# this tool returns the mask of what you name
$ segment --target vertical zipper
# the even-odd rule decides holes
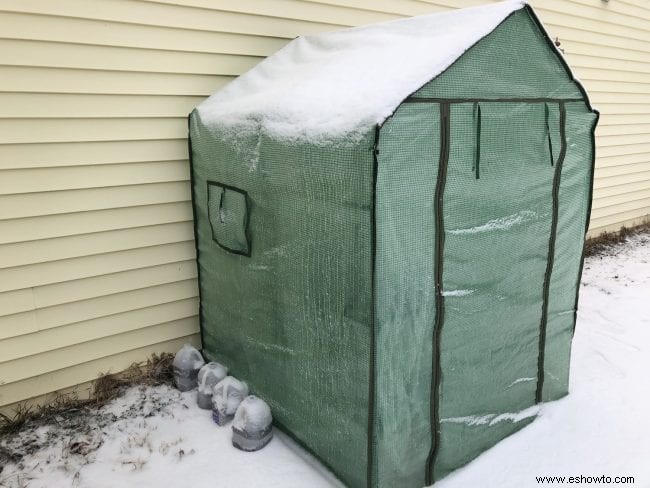
[[[542,313],[540,323],[538,362],[538,373],[535,403],[541,403],[543,400],[544,370],[545,349],[548,317],[550,282],[553,267],[558,219],[559,189],[561,178],[562,167],[566,152],[566,133],[565,129],[566,119],[566,109],[564,103],[560,101],[559,105],[560,119],[560,132],[561,144],[560,153],[555,168],[553,180],[552,195],[552,217],[549,241],[547,263],[545,274],[543,289],[543,296]]]
[[[367,488],[373,488],[376,484],[374,478],[375,437],[374,435],[375,423],[376,359],[375,314],[376,288],[376,275],[375,271],[376,263],[376,202],[379,143],[380,131],[380,126],[376,124],[372,152],[372,199],[371,222],[371,315],[369,355],[369,376],[367,430],[367,469],[366,478]]]
[[[441,136],[439,165],[434,198],[435,226],[434,272],[435,280],[435,303],[436,307],[432,341],[432,370],[430,404],[431,409],[430,414],[431,446],[426,465],[425,479],[426,485],[431,485],[434,480],[433,471],[440,444],[440,425],[439,398],[441,378],[440,352],[441,348],[441,332],[444,320],[444,297],[442,293],[443,266],[444,230],[443,201],[450,147],[449,143],[450,135],[450,103],[440,103],[440,132]]]

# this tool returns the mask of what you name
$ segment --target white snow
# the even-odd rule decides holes
[[[475,292],[477,290],[462,289],[458,289],[456,290],[452,290],[444,291],[442,292],[442,296],[449,297],[460,297],[469,295]]]
[[[541,407],[537,405],[518,412],[512,412],[497,414],[488,414],[480,416],[470,416],[446,418],[440,419],[441,423],[457,423],[466,424],[470,426],[487,424],[491,426],[503,421],[507,420],[515,423],[529,418],[538,415]]]
[[[255,134],[260,129],[281,139],[307,139],[314,143],[324,143],[345,136],[350,139],[363,135],[371,127],[385,120],[405,98],[442,72],[475,43],[495,29],[507,16],[525,5],[523,0],[513,0],[479,7],[456,10],[338,31],[297,38],[197,106],[202,121],[209,127],[215,127],[236,146],[244,134]],[[255,155],[251,154],[251,164],[254,168]]]
[[[541,406],[538,412],[526,411],[479,420],[483,422],[517,421],[525,415],[537,413],[537,420],[484,453],[468,465],[437,483],[434,488],[538,488],[535,476],[634,476],[638,488],[650,486],[650,332],[650,235],[632,237],[616,255],[588,258],[585,265],[576,333],[573,346],[570,395],[559,401]],[[292,488],[342,486],[317,462],[276,429],[271,443],[256,454],[242,452],[231,446],[231,428],[214,425],[210,412],[196,407],[195,391],[183,393],[165,386],[153,388],[136,387],[103,409],[104,414],[118,417],[99,429],[80,436],[79,428],[58,440],[52,434],[59,428],[55,424],[36,428],[33,435],[40,448],[25,457],[23,469],[9,463],[0,474],[0,486],[46,488],[107,488],[111,487],[129,488],[177,486],[200,488],[235,486],[274,488]],[[594,486],[584,484],[554,486]]]
[[[523,377],[517,379],[511,383],[505,388],[506,390],[516,385],[517,384],[524,382],[528,382],[535,381],[538,379],[534,377]]]
[[[454,235],[473,234],[492,231],[506,230],[523,223],[530,221],[536,217],[538,213],[528,210],[523,210],[514,214],[499,218],[490,220],[481,225],[469,228],[447,230],[446,233]]]

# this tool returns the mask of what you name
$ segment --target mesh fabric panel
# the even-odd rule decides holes
[[[556,243],[550,284],[548,316],[545,349],[543,394],[543,401],[557,400],[568,393],[571,343],[575,321],[575,299],[577,291],[580,261],[577,257],[581,254],[585,236],[587,208],[590,198],[590,181],[592,170],[589,164],[593,156],[593,149],[591,136],[596,119],[596,115],[588,110],[583,102],[566,104],[567,115],[566,119],[567,149],[563,164],[558,200],[559,208]]]
[[[262,135],[250,138],[248,150],[227,143],[218,135],[205,128],[197,118],[192,116],[193,186],[196,209],[202,307],[203,348],[208,358],[226,364],[234,375],[250,384],[251,391],[270,403],[275,420],[329,465],[331,469],[353,487],[366,485],[369,364],[371,312],[371,253],[372,137],[358,143],[328,147],[283,145]],[[249,222],[251,257],[232,254],[213,243],[208,215],[206,190],[209,179],[247,190],[250,207]]]
[[[474,169],[476,126],[471,102],[451,106],[450,152],[443,206],[444,224],[443,280],[444,320],[441,328],[440,443],[435,469],[437,478],[460,466],[521,426],[509,420],[493,424],[480,419],[510,412],[517,412],[535,404],[540,319],[551,222],[553,167],[548,156],[543,104],[503,103],[482,103],[480,179],[476,178]]]
[[[471,48],[449,68],[431,82],[427,84],[414,94],[419,97],[454,98],[502,98],[523,97],[582,98],[582,94],[576,84],[568,77],[562,64],[555,53],[550,49],[544,37],[535,24],[528,9],[523,9],[514,13],[495,30]]]
[[[430,397],[432,354],[431,342],[435,311],[434,274],[434,195],[440,150],[439,105],[411,104],[400,109],[399,116],[390,119],[380,130],[377,184],[377,242],[376,323],[377,345],[376,463],[378,487],[425,486],[424,466],[431,446],[430,413]]]

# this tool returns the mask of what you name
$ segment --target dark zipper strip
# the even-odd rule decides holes
[[[431,410],[430,415],[431,437],[431,447],[426,465],[425,482],[427,486],[433,483],[433,470],[436,458],[439,452],[440,442],[440,423],[439,400],[441,377],[441,364],[440,360],[441,342],[441,332],[444,321],[444,296],[442,295],[444,232],[443,200],[450,149],[449,145],[450,133],[450,108],[449,103],[441,103],[440,108],[440,126],[441,140],[440,159],[434,199],[435,223],[435,247],[434,251],[435,271],[435,299],[436,309],[433,333],[433,350],[431,390],[430,401]]]
[[[583,98],[498,98],[494,99],[488,98],[459,98],[453,99],[422,97],[414,97],[412,96],[405,99],[402,103],[446,103],[450,104],[465,103],[491,102],[506,103],[556,103],[579,102],[583,102]]]
[[[375,128],[374,141],[372,149],[373,166],[372,171],[372,200],[371,223],[371,315],[370,337],[369,370],[368,410],[367,429],[367,488],[373,488],[374,460],[374,428],[375,424],[376,356],[375,317],[376,289],[376,206],[377,180],[380,127],[378,124]]]
[[[547,328],[550,286],[550,281],[553,268],[558,218],[559,190],[562,168],[566,152],[566,133],[565,129],[566,121],[566,109],[563,103],[559,103],[560,121],[560,126],[561,148],[556,165],[553,179],[552,198],[552,216],[551,231],[549,240],[547,264],[544,280],[542,313],[540,323],[538,365],[538,376],[536,394],[536,403],[542,402],[543,394],[545,349]]]

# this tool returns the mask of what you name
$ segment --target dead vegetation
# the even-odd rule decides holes
[[[153,354],[146,362],[134,363],[126,370],[118,373],[108,373],[102,374],[92,383],[91,392],[89,398],[80,399],[76,391],[56,395],[52,401],[37,406],[24,402],[19,404],[14,410],[11,416],[0,413],[0,438],[19,432],[27,423],[34,424],[43,424],[55,422],[62,417],[67,417],[85,409],[97,409],[121,395],[125,389],[135,385],[154,386],[165,384],[171,385],[173,380],[172,363],[174,357],[171,353]],[[0,461],[2,461],[2,450],[0,450]]]
[[[598,236],[587,240],[585,246],[585,256],[591,256],[608,253],[616,246],[625,243],[629,237],[640,234],[650,232],[650,220],[647,220],[643,223],[634,227],[627,227],[623,226],[618,232],[604,232]]]

